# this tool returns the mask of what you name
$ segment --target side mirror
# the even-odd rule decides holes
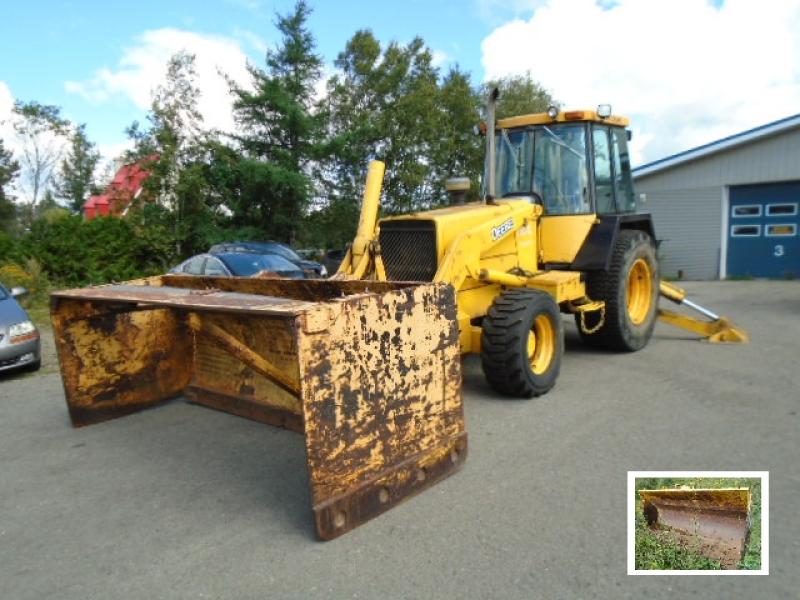
[[[10,291],[11,295],[13,298],[17,298],[25,295],[28,294],[28,290],[26,288],[22,287],[13,287]]]

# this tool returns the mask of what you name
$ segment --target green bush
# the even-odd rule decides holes
[[[16,257],[17,244],[14,238],[4,232],[0,231],[0,265],[1,265],[12,260]]]
[[[18,254],[24,257],[36,259],[50,279],[60,285],[75,286],[123,280],[165,272],[174,261],[172,241],[167,231],[159,224],[147,226],[124,219],[109,217],[86,221],[78,216],[69,216],[54,220],[40,219],[34,222],[29,233],[20,240]]]

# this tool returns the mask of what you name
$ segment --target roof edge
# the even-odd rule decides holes
[[[645,164],[632,169],[632,175],[636,178],[653,174],[682,164],[686,162],[717,153],[750,142],[790,130],[800,126],[800,113],[778,120],[687,150]]]

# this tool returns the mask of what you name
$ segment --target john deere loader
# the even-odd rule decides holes
[[[584,342],[621,351],[641,350],[652,336],[660,287],[674,300],[694,307],[680,290],[659,281],[654,228],[649,215],[636,212],[627,149],[626,120],[607,111],[557,111],[494,121],[495,93],[488,102],[486,192],[481,202],[463,203],[465,181],[451,182],[453,206],[377,220],[384,167],[378,160],[370,165],[357,235],[337,274],[329,281],[169,276],[53,293],[51,311],[68,406],[73,425],[82,426],[126,415],[181,395],[199,404],[303,433],[317,532],[324,539],[334,538],[454,472],[465,462],[467,445],[461,397],[461,353],[480,353],[487,380],[501,394],[526,398],[543,394],[555,385],[563,351],[562,313],[573,315]],[[720,341],[743,340],[743,334],[709,311],[705,322],[672,312],[672,321]]]
[[[487,103],[485,196],[482,202],[463,203],[470,181],[459,179],[448,181],[453,205],[440,209],[377,220],[377,187],[384,167],[376,163],[370,173],[357,237],[335,278],[450,283],[457,292],[457,318],[461,353],[479,353],[486,379],[499,394],[529,398],[550,391],[558,376],[563,349],[563,314],[572,315],[584,343],[617,351],[639,351],[650,341],[657,316],[715,342],[746,342],[746,334],[721,317],[687,299],[683,290],[659,279],[655,232],[650,214],[637,212],[631,175],[626,118],[612,115],[607,104],[595,110],[560,111],[552,107],[547,113],[526,115],[494,121],[496,89]],[[659,295],[700,312],[705,320],[657,308]]]

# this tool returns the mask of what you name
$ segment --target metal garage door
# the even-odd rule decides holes
[[[728,226],[727,277],[744,276],[784,278],[800,276],[800,195],[800,182],[780,183],[731,187]]]

